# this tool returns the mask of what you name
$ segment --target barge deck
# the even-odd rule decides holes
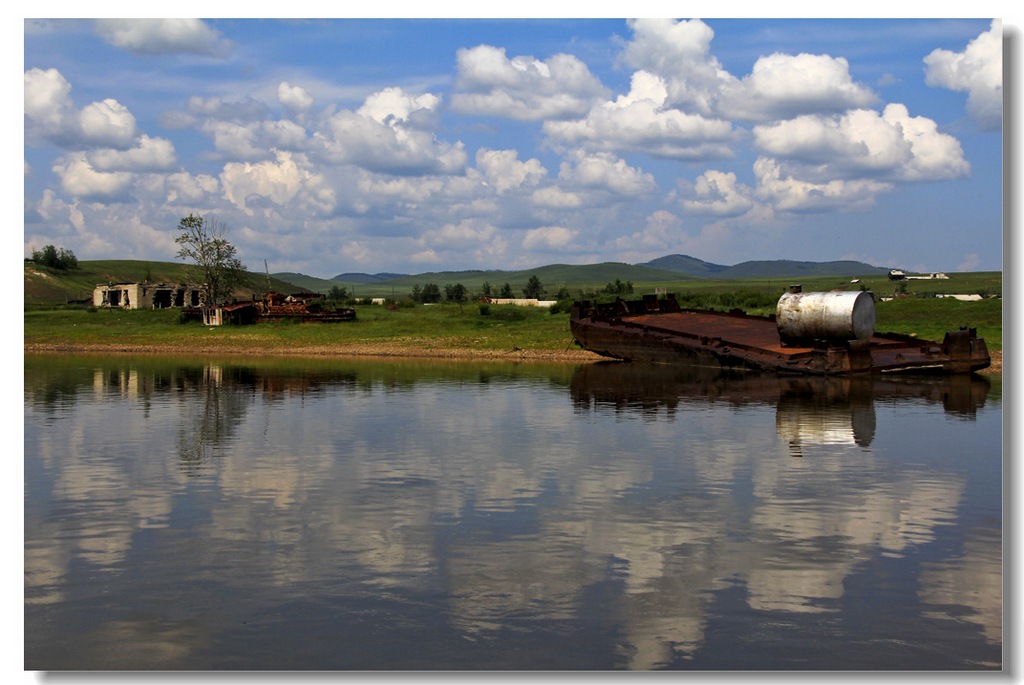
[[[675,363],[814,375],[911,372],[949,374],[970,373],[990,366],[990,358],[984,340],[978,337],[975,328],[948,332],[941,343],[899,334],[872,333],[863,339],[816,338],[797,341],[783,339],[775,316],[761,317],[739,312],[681,309],[672,295],[662,299],[647,295],[643,300],[596,304],[586,301],[574,303],[570,320],[571,331],[576,342],[585,348],[606,357],[628,361]]]

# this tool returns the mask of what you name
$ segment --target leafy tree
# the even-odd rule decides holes
[[[602,291],[609,294],[623,295],[624,294],[632,294],[634,291],[634,287],[631,281],[622,282],[620,279],[616,279],[614,283],[609,282]]]
[[[525,298],[534,298],[539,299],[544,293],[544,289],[542,283],[536,275],[531,275],[526,286],[523,290],[523,294]]]
[[[445,298],[447,301],[454,302],[461,304],[465,303],[467,299],[467,290],[460,282],[454,285],[448,284],[444,285],[445,294]]]
[[[514,294],[512,288],[507,281],[501,288],[499,294],[499,298],[504,299],[510,299],[514,298]]]
[[[421,299],[423,303],[437,303],[441,301],[441,296],[440,289],[436,284],[428,283],[424,287],[421,293]]]
[[[41,265],[63,270],[78,268],[78,262],[77,258],[72,251],[64,248],[58,248],[52,245],[47,245],[41,250],[34,250],[31,259],[34,263]]]
[[[484,281],[481,287],[481,292],[482,296],[487,297],[492,297],[492,286],[488,281]]]
[[[413,302],[422,302],[422,290],[419,284],[414,284],[411,293],[410,297]]]
[[[346,287],[338,285],[332,285],[327,294],[327,299],[334,301],[344,301],[348,296],[348,290]]]
[[[225,237],[228,228],[224,223],[212,218],[204,218],[192,213],[179,221],[178,228],[181,234],[174,240],[179,246],[177,258],[192,261],[193,265],[190,269],[190,278],[205,285],[207,290],[207,305],[216,305],[224,303],[232,294],[236,287],[245,283],[247,279],[245,267],[236,256],[237,250]]]

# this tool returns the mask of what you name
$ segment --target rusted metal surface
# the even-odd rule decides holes
[[[872,333],[867,339],[804,338],[800,345],[780,339],[776,317],[750,316],[738,311],[683,310],[672,295],[664,299],[646,296],[643,300],[596,304],[587,301],[574,303],[570,320],[571,332],[577,343],[588,350],[615,359],[820,375],[863,373],[925,372],[930,373],[968,373],[985,368],[991,363],[987,348],[974,329],[950,332],[941,344],[904,335]]]
[[[215,308],[205,308],[202,312],[204,322],[211,325],[221,325],[226,323],[241,325],[280,321],[325,322],[353,321],[356,317],[355,309],[348,308],[324,309],[319,302],[320,296],[313,293],[303,293],[288,295],[268,291],[261,300],[235,302]]]

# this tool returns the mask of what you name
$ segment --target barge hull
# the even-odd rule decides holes
[[[990,357],[984,342],[972,328],[948,333],[941,344],[898,334],[873,334],[865,340],[811,340],[782,343],[774,317],[761,317],[732,312],[681,309],[672,297],[660,300],[647,296],[643,301],[620,301],[605,305],[577,302],[573,307],[570,323],[572,335],[579,345],[600,355],[619,360],[704,366],[814,375],[910,372],[948,374],[970,373],[990,366]]]

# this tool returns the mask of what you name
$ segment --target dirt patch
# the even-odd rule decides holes
[[[978,373],[985,374],[1002,374],[1002,350],[990,351],[991,362],[991,366]]]
[[[412,347],[400,344],[385,343],[294,347],[261,347],[254,353],[252,346],[235,346],[230,344],[174,346],[145,346],[121,345],[114,343],[69,345],[65,344],[33,343],[24,345],[25,352],[49,352],[72,353],[77,352],[127,354],[201,354],[298,356],[327,357],[389,357],[479,360],[542,361],[555,362],[587,362],[605,359],[598,355],[581,349],[549,350],[515,348],[507,350],[484,350],[437,347],[432,348]]]

